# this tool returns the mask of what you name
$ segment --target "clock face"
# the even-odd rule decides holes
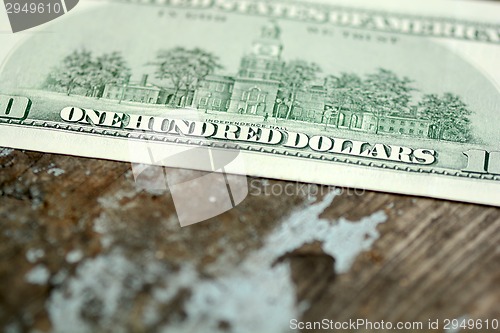
[[[264,54],[265,55],[269,55],[273,54],[274,50],[273,51],[273,47],[266,45],[262,45],[260,48],[260,53]]]
[[[259,44],[257,45],[256,45],[255,49],[258,54],[268,56],[272,56],[277,55],[277,46]]]

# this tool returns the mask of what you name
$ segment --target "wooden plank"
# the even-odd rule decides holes
[[[173,280],[174,275],[189,264],[193,266],[202,281],[219,281],[233,270],[243,268],[244,262],[266,247],[266,239],[282,227],[291,215],[296,221],[301,219],[297,212],[304,211],[324,200],[323,194],[311,199],[299,189],[290,195],[269,195],[251,190],[271,187],[301,189],[299,185],[289,182],[249,178],[250,195],[237,207],[208,221],[180,229],[170,192],[152,193],[136,188],[129,164],[125,163],[4,149],[0,149],[0,331],[8,329],[50,331],[54,325],[50,307],[56,294],[69,288],[72,280],[81,275],[87,263],[108,258],[118,251],[134,265],[156,262],[171,275],[162,280],[143,281],[137,290],[133,282],[143,278],[132,273],[127,283],[117,280],[129,301],[116,305],[126,319],[115,319],[115,324],[129,331],[156,331],[173,323],[185,323],[191,320],[186,305],[196,292],[193,286],[179,287],[174,298],[161,304],[155,298],[154,289]],[[282,254],[267,269],[272,270],[281,265],[289,267],[297,305],[301,310],[301,321],[316,321],[328,318],[340,321],[352,318],[365,318],[372,321],[423,321],[460,317],[500,319],[500,209],[491,207],[367,191],[357,192],[345,189],[317,217],[333,226],[341,218],[356,222],[377,212],[384,212],[388,219],[377,226],[378,236],[370,247],[359,254],[346,272],[335,272],[333,264],[339,260],[327,253],[321,240],[306,243]],[[84,320],[106,331],[106,312],[96,303],[82,312]],[[150,302],[156,302],[163,314],[152,323],[145,321],[144,315]],[[218,329],[223,332],[237,329],[237,323],[221,319]],[[42,267],[40,275],[32,274],[35,267]],[[327,187],[316,187],[324,192],[329,192]],[[250,315],[255,308],[247,308]]]

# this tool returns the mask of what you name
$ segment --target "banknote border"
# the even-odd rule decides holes
[[[314,1],[310,2],[310,4],[318,6],[322,6],[336,9],[349,11],[354,11],[360,13],[372,14],[379,15],[391,15],[400,18],[408,18],[428,20],[445,21],[451,23],[459,23],[475,25],[483,27],[490,27],[500,29],[500,24],[490,23],[486,23],[472,20],[462,19],[453,18],[452,16],[435,16],[429,15],[427,16],[419,14],[405,14],[398,11],[393,12],[391,11],[385,11],[374,9],[368,9],[346,6],[330,4]],[[292,0],[287,0],[287,4],[288,3],[299,5],[303,5],[306,3],[300,1]],[[280,0],[270,0],[270,2],[277,2]],[[371,30],[366,28],[360,28],[358,29]]]
[[[403,19],[429,20],[455,24],[460,24],[471,25],[477,27],[486,28],[484,27],[500,30],[500,25],[489,21],[485,23],[477,20],[461,19],[451,16],[447,16],[437,15],[439,16],[416,14],[407,14],[396,11],[385,11],[374,9],[359,8],[354,6],[350,6],[331,4],[314,1],[307,2],[294,0],[287,0],[286,3],[293,5],[308,5],[337,10],[354,12],[362,14],[375,15],[388,15]],[[385,33],[389,33],[420,37],[430,37],[457,40],[477,42],[483,42],[488,44],[499,45],[500,41],[496,41],[490,42],[464,38],[445,36],[413,33],[411,34],[394,31],[390,31],[374,29],[338,24],[332,24],[336,27]],[[177,6],[169,4],[153,4],[137,2],[130,2],[126,0],[114,0],[113,3],[122,3],[132,5],[136,5],[172,8],[183,10],[199,10],[203,9],[210,10],[216,10],[212,7],[204,8],[196,8]],[[310,22],[304,21],[297,19],[289,18],[286,20],[315,24],[321,23],[312,21]],[[281,0],[269,0],[269,2],[284,2]],[[243,13],[233,12],[227,12],[238,15],[243,15]],[[261,15],[245,13],[247,15],[261,16]],[[250,0],[257,2],[258,0]]]
[[[198,141],[189,139],[171,138],[164,136],[158,139],[158,134],[146,134],[142,133],[134,136],[133,133],[122,132],[111,129],[98,129],[81,126],[75,126],[68,124],[62,125],[56,122],[35,120],[26,120],[22,121],[11,119],[8,120],[0,118],[0,124],[14,124],[29,128],[30,126],[82,133],[93,135],[97,134],[115,138],[121,138],[143,140],[165,143],[177,143],[194,146],[202,146],[216,148],[245,150],[251,152],[270,154],[278,154],[284,156],[289,156],[306,159],[311,159],[319,161],[328,161],[337,163],[357,165],[363,167],[367,167],[415,173],[424,173],[433,174],[471,179],[478,179],[497,182],[500,182],[500,175],[482,174],[469,173],[461,171],[450,171],[435,169],[426,170],[421,168],[415,169],[408,166],[404,167],[392,166],[382,163],[378,164],[375,162],[351,161],[336,157],[327,158],[323,155],[319,157],[311,153],[291,153],[273,148],[267,149],[264,147],[258,148],[254,148],[250,145],[243,146],[232,144]]]

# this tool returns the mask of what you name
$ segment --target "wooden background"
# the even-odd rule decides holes
[[[71,283],[84,263],[101,258],[118,250],[132,263],[140,264],[152,260],[173,272],[188,263],[207,281],[220,279],[221,273],[208,268],[222,257],[228,269],[237,269],[246,258],[263,246],[264,239],[291,214],[306,209],[322,199],[309,200],[303,195],[249,195],[239,206],[209,221],[182,228],[177,223],[172,197],[168,191],[161,194],[135,189],[130,163],[125,163],[6,149],[0,149],[0,332],[53,331],[50,303]],[[300,320],[311,321],[326,318],[342,321],[351,318],[364,318],[374,321],[424,321],[449,318],[500,319],[500,208],[366,191],[360,195],[345,193],[336,197],[319,218],[335,223],[340,217],[354,222],[376,212],[384,212],[388,219],[376,227],[380,235],[369,248],[359,253],[347,272],[334,272],[333,265],[336,259],[323,251],[321,242],[310,242],[289,252],[278,260],[289,267],[295,304],[310,304],[301,310]],[[189,286],[181,287],[173,298],[155,305],[161,309],[159,317],[149,321],[144,319],[148,302],[155,298],[153,290],[157,281],[135,285],[134,280],[143,278],[139,269],[126,278],[101,287],[96,276],[95,287],[109,289],[115,282],[128,297],[111,311],[105,311],[106,298],[74,311],[95,332],[115,332],[121,330],[129,332],[158,332],[165,326],[175,333],[174,326],[192,321],[185,306],[194,295]],[[220,319],[217,329],[222,332],[237,332],[238,323]],[[34,282],[27,277],[36,266],[46,272]],[[249,302],[244,312],[250,317],[260,306]],[[283,181],[248,179],[262,183],[286,185]],[[104,234],[95,226],[104,220],[108,228]],[[168,273],[162,283],[169,283]]]

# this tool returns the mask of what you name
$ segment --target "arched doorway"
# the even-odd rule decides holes
[[[299,120],[303,120],[304,116],[305,116],[304,109],[300,106],[294,106],[293,105],[291,114],[289,118],[292,119]]]
[[[339,112],[338,121],[338,126],[345,127],[346,125],[346,118],[345,114],[341,112],[340,114]]]
[[[166,99],[165,102],[166,106],[167,105],[171,103],[174,96],[174,94],[169,94]]]
[[[431,125],[429,128],[428,137],[432,139],[440,139],[440,137],[439,128],[435,125]]]
[[[182,96],[179,101],[178,106],[180,107],[184,107],[186,103],[185,104],[186,98],[186,96]]]
[[[362,126],[362,117],[358,115],[355,114],[351,116],[350,128],[354,127],[355,128],[360,129]]]
[[[253,87],[243,92],[242,99],[245,103],[244,109],[244,113],[251,114],[262,114],[265,110],[265,104],[266,94],[262,92],[260,88],[256,87]]]
[[[279,104],[277,108],[277,116],[280,118],[285,118],[288,110],[288,107],[284,104]]]

